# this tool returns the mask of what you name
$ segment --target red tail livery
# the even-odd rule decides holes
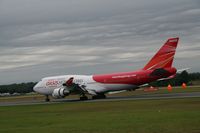
[[[167,40],[167,41],[160,49],[147,64],[143,69],[144,70],[149,70],[159,68],[170,68],[172,65],[178,42],[179,38],[171,38]]]

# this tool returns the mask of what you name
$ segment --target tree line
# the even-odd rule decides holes
[[[35,84],[36,85],[37,82],[30,82],[26,83],[15,84],[5,85],[0,85],[0,93],[7,93],[11,94],[18,93],[28,93],[33,92],[33,88]]]
[[[200,74],[199,72],[195,73],[189,73],[186,71],[181,72],[183,73],[177,74],[176,74],[175,78],[163,81],[158,81],[150,83],[150,85],[155,86],[168,86],[166,85],[171,84],[173,86],[179,86],[183,84],[181,83],[186,83],[188,85],[193,85],[191,81],[200,80]],[[33,92],[33,88],[35,84],[36,85],[37,82],[30,82],[26,83],[15,84],[5,85],[0,85],[0,93],[7,93],[11,94],[16,93],[28,93]]]

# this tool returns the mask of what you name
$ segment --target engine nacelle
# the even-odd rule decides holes
[[[53,97],[56,98],[63,98],[71,93],[70,92],[68,89],[64,88],[58,88],[54,89],[54,90],[52,94]]]

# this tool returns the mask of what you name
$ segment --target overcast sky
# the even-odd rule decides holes
[[[170,37],[181,37],[175,58],[174,67],[181,68],[191,67],[191,72],[195,72],[200,71],[200,1],[198,0],[106,0],[0,0],[0,84],[18,83],[32,81],[38,81],[42,78],[48,76],[64,74],[92,74],[123,71],[128,71],[142,68],[146,63],[164,43]]]

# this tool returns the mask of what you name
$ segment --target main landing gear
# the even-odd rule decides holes
[[[50,96],[46,95],[45,101],[48,102],[50,101],[49,97]]]
[[[106,97],[106,95],[104,94],[100,94],[92,96],[92,99],[105,99]]]
[[[88,100],[88,97],[84,95],[83,94],[80,98],[80,100],[84,101],[82,100]]]

